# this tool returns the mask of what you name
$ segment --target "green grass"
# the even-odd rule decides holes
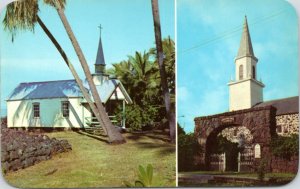
[[[57,132],[49,133],[46,135],[60,139],[67,139],[72,146],[73,150],[69,152],[56,155],[50,160],[39,163],[31,167],[15,172],[9,173],[4,176],[8,183],[15,187],[26,188],[74,188],[79,187],[83,188],[90,187],[119,187],[124,186],[123,181],[134,182],[137,178],[137,173],[138,165],[143,165],[152,164],[154,169],[154,186],[175,186],[176,169],[175,166],[175,145],[166,142],[167,136],[155,133],[143,134],[125,134],[122,136],[126,137],[127,143],[120,145],[109,145],[101,140],[108,140],[103,137],[92,135],[86,135],[86,133],[80,133],[69,131]]]

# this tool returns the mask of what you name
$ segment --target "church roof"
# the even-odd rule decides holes
[[[21,83],[14,89],[12,93],[9,97],[8,100],[21,100],[36,99],[53,98],[74,97],[79,97],[83,96],[75,80],[61,80],[57,81],[53,81],[37,82]]]
[[[98,65],[105,65],[105,61],[104,56],[102,44],[101,35],[100,37],[98,47],[97,55],[95,64]]]
[[[238,51],[237,58],[245,57],[246,56],[250,56],[255,57],[253,50],[250,34],[247,21],[247,17],[245,15],[245,21],[244,21],[242,37],[241,36],[240,46]]]
[[[7,100],[9,101],[16,100],[42,99],[56,98],[79,97],[83,98],[81,91],[75,80],[59,80],[57,81],[34,82],[26,83],[21,83],[14,89],[12,93]],[[118,87],[119,87],[125,98],[128,103],[132,103],[132,101],[121,82],[116,79],[110,79],[105,81],[100,85],[96,85],[97,90],[103,103],[107,102]],[[84,81],[85,88],[89,91],[89,85]]]
[[[261,107],[270,106],[270,105],[276,108],[277,109],[276,114],[277,115],[289,114],[294,113],[299,113],[299,97],[297,96],[293,97],[292,97],[280,99],[263,102],[256,105],[253,107]]]

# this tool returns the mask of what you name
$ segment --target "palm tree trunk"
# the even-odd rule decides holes
[[[65,15],[63,11],[58,3],[56,3],[56,8],[59,16],[71,41],[75,51],[78,57],[84,72],[90,88],[97,107],[99,111],[94,115],[99,114],[101,120],[99,120],[100,124],[104,127],[107,132],[108,138],[109,136],[110,143],[117,144],[124,143],[126,142],[122,135],[121,134],[112,124],[102,104],[101,100],[94,83],[88,66],[87,62],[79,45],[73,32]]]
[[[94,104],[92,100],[84,86],[79,76],[74,68],[72,64],[69,60],[66,54],[60,45],[52,34],[48,29],[40,18],[41,17],[37,16],[37,21],[38,23],[41,27],[48,37],[52,42],[59,52],[70,70],[84,97],[87,101],[89,105],[91,108],[92,111],[96,116],[95,112],[98,112],[98,110],[96,106]],[[97,120],[101,120],[98,114]],[[104,131],[106,132],[105,128]]]
[[[172,142],[175,142],[175,135],[176,131],[175,124],[175,114],[171,109],[170,95],[169,92],[167,79],[164,62],[163,61],[164,57],[162,45],[161,34],[161,29],[159,13],[158,0],[151,0],[152,6],[152,11],[154,23],[155,39],[156,42],[157,56],[159,67],[160,74],[161,78],[161,85],[163,93],[167,116],[169,124],[170,134],[170,138]]]

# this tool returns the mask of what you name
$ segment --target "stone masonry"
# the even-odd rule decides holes
[[[54,138],[50,139],[48,136],[40,134],[30,134],[24,131],[19,131],[11,129],[3,128],[1,135],[1,157],[2,171],[5,173],[25,168],[33,165],[41,161],[51,159],[52,156],[59,153],[66,152],[73,149],[70,145],[67,140],[58,140]]]
[[[280,115],[276,116],[276,120],[277,130],[278,135],[285,136],[289,136],[292,134],[298,134],[299,132],[299,115],[297,112],[296,114],[292,114]]]
[[[261,153],[266,157],[271,157],[270,144],[272,135],[276,135],[276,108],[270,106],[265,107],[254,108],[223,113],[215,115],[195,118],[195,134],[201,147],[203,151],[199,156],[197,164],[204,167],[209,170],[210,145],[210,144],[223,129],[230,128],[235,127],[235,128],[243,126],[247,128],[250,132],[249,135],[253,136],[252,142],[261,146]],[[261,160],[254,158],[254,166],[258,166]],[[267,159],[267,170],[271,170],[270,159]]]

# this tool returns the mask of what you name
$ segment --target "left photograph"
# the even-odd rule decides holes
[[[100,187],[176,187],[176,177],[175,84],[175,2],[171,0],[142,0],[138,1],[108,0],[95,1],[43,0],[24,0],[10,3],[0,12],[1,82],[1,160],[2,176],[10,186],[21,188],[77,188]]]

